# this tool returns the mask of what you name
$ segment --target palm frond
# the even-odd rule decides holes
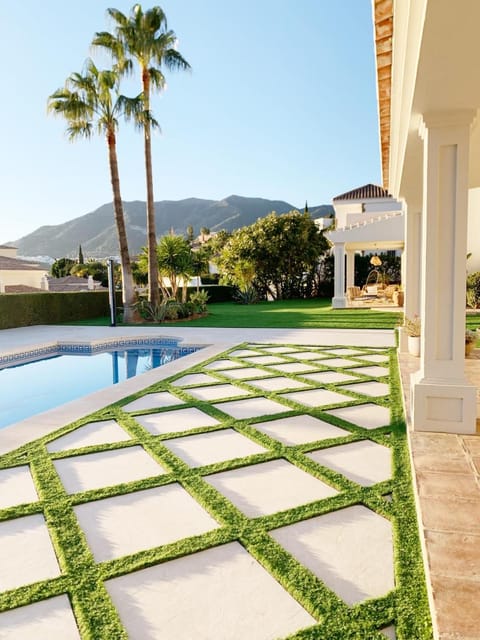
[[[71,121],[70,125],[67,128],[66,132],[70,141],[74,141],[77,137],[83,137],[90,138],[93,133],[93,127],[91,122],[86,120],[81,120],[77,120]]]
[[[148,67],[148,76],[149,74],[151,84],[155,89],[160,90],[164,89],[166,85],[166,81],[163,74],[160,70],[155,67]]]

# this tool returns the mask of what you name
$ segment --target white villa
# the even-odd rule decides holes
[[[478,28],[480,21],[480,0],[373,0],[383,188],[368,185],[334,198],[338,227],[327,235],[334,245],[335,277],[334,307],[346,307],[346,288],[353,285],[353,262],[356,249],[402,249],[402,282],[405,293],[405,315],[409,318],[420,316],[422,325],[420,367],[411,379],[411,409],[413,430],[458,433],[476,433],[476,386],[467,381],[464,374],[465,304],[467,253],[472,252],[468,265],[470,271],[480,269],[480,98],[480,84],[475,74],[480,55]],[[406,335],[402,331],[399,350],[406,351]]]
[[[0,293],[10,292],[31,291],[38,291],[42,290],[42,280],[46,277],[48,270],[35,263],[17,258],[17,248],[9,245],[0,245]]]
[[[346,292],[354,286],[362,283],[356,283],[354,279],[354,267],[355,253],[359,251],[404,251],[404,219],[402,203],[392,197],[387,190],[377,185],[368,184],[333,198],[336,226],[334,231],[327,232],[326,236],[333,245],[335,266],[334,273],[334,297],[331,304],[335,308],[342,308],[348,306]]]

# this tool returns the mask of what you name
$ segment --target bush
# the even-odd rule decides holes
[[[480,308],[480,272],[475,272],[467,276],[467,283],[466,298],[467,306],[473,308]]]
[[[12,328],[44,324],[56,324],[106,316],[110,313],[109,308],[108,291],[90,291],[86,292],[57,292],[10,294],[0,295],[0,329]],[[117,305],[121,307],[121,292],[117,294]]]
[[[207,309],[207,302],[209,298],[209,294],[205,290],[201,290],[201,291],[190,294],[190,302],[193,306],[193,313],[205,313]]]

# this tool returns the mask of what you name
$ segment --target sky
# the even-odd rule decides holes
[[[169,24],[178,37],[178,49],[191,65],[191,72],[165,72],[168,87],[153,99],[152,110],[162,129],[152,140],[155,201],[195,197],[219,200],[232,195],[283,200],[296,207],[331,203],[332,197],[363,184],[381,181],[371,0],[179,0],[159,0]],[[74,71],[81,71],[95,32],[113,28],[105,12],[110,5],[129,14],[133,0],[24,0],[20,2],[0,0],[0,66],[3,96],[0,102],[0,243],[16,240],[44,225],[57,225],[90,212],[112,200],[106,143],[102,137],[68,142],[65,121],[47,114],[47,99]],[[122,197],[125,201],[146,200],[142,135],[129,124],[121,122],[118,134],[118,156]],[[140,91],[139,78],[132,78],[122,91],[133,96]],[[108,58],[94,54],[98,67],[108,67]],[[142,2],[144,10],[153,5]]]

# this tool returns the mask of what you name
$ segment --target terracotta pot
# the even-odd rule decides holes
[[[465,356],[468,357],[470,353],[474,350],[475,346],[475,343],[473,342],[468,342],[470,343],[465,343]]]
[[[395,291],[393,294],[392,299],[394,303],[395,304],[400,307],[403,307],[404,301],[404,292],[402,291]]]

